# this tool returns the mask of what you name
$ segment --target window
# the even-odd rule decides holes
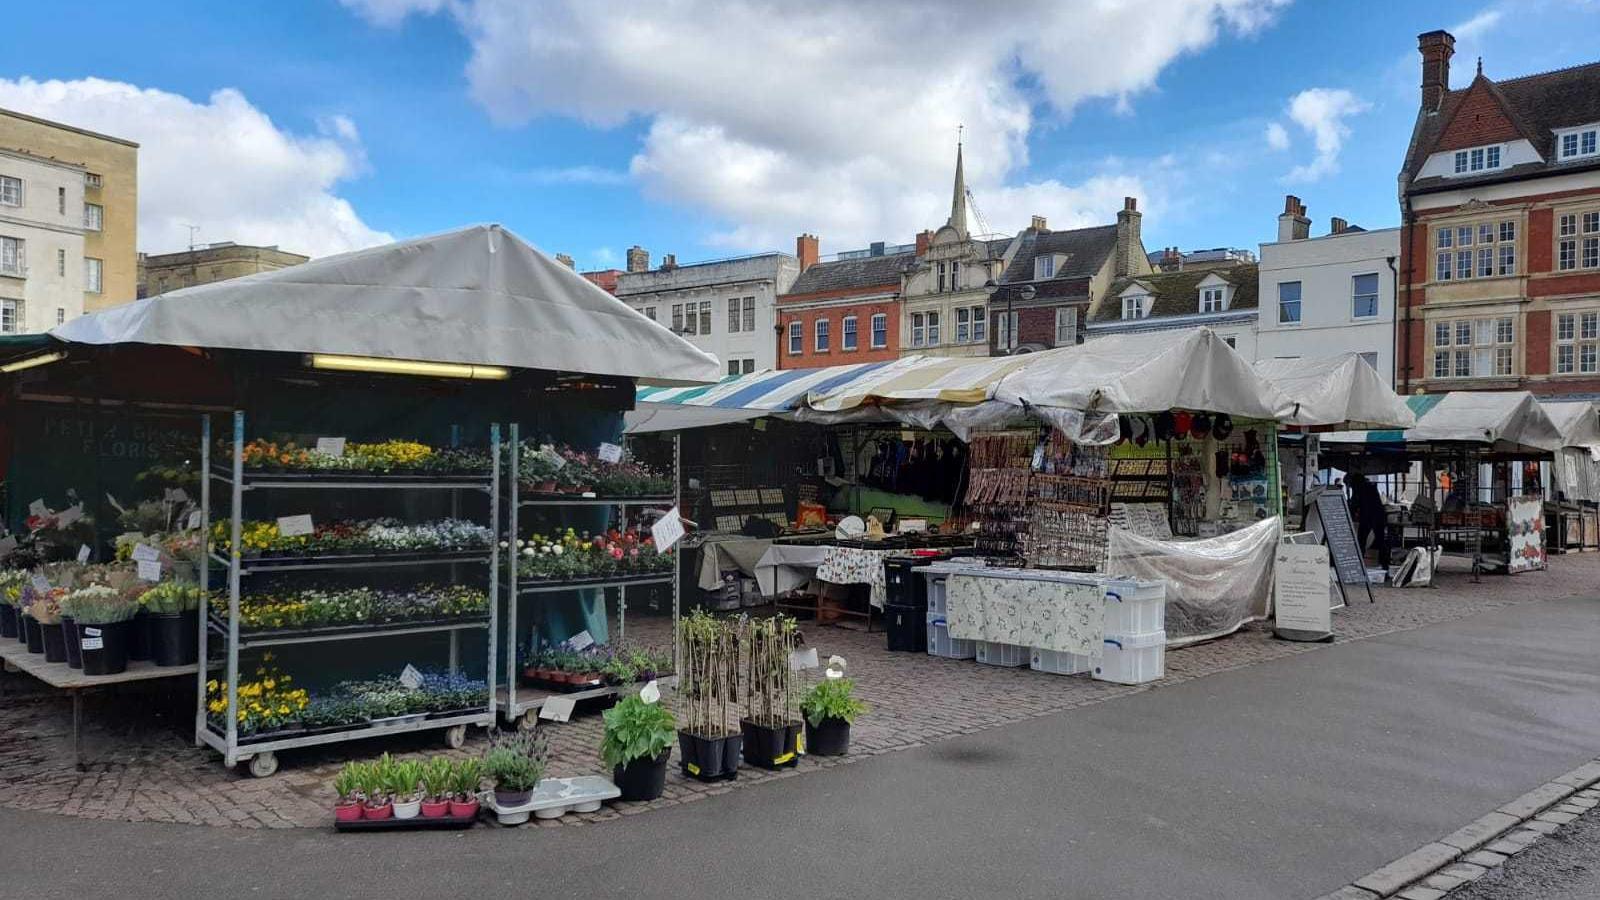
[[[876,348],[884,348],[887,344],[887,314],[879,313],[872,316],[870,321],[871,329],[871,347]]]
[[[100,204],[85,203],[83,214],[83,226],[86,230],[98,232],[102,230],[103,222],[103,208]]]
[[[788,351],[790,355],[798,355],[802,353],[802,343],[803,339],[802,326],[801,322],[797,321],[791,321],[788,326]]]
[[[1473,251],[1469,249],[1456,250],[1456,258],[1455,277],[1458,279],[1468,279],[1472,277],[1473,269],[1472,261],[1473,259]]]
[[[1437,281],[1491,277],[1516,274],[1516,238],[1517,226],[1515,221],[1480,222],[1474,225],[1448,226],[1437,229],[1435,242],[1436,252],[1434,276]]]
[[[1223,338],[1224,342],[1231,348],[1236,348],[1236,337],[1232,336],[1228,336]]]
[[[683,333],[684,329],[683,304],[673,304],[671,308],[671,330],[678,333]]]
[[[912,342],[912,347],[922,347],[925,343],[925,322],[923,313],[912,313],[911,318]]]
[[[1201,313],[1207,313],[1220,312],[1224,310],[1224,289],[1220,287],[1210,287],[1202,290],[1201,297]]]
[[[1477,252],[1478,256],[1477,277],[1491,277],[1495,270],[1495,248],[1491,246],[1480,246]]]
[[[755,370],[754,368],[755,362],[753,358],[747,358],[742,361],[742,374],[752,374]]]
[[[102,282],[103,262],[99,259],[85,257],[85,278],[84,291],[91,293],[102,293]]]
[[[961,344],[970,342],[971,338],[970,324],[971,310],[967,308],[957,308],[956,313],[956,332],[955,339],[956,343]]]
[[[960,291],[960,270],[961,266],[959,261],[952,261],[950,265],[951,269],[950,281],[949,285],[951,291]]]
[[[955,309],[956,321],[955,342],[959,344],[986,342],[986,315],[985,308],[981,306],[963,307]]]
[[[1464,174],[1488,170],[1499,169],[1501,162],[1501,146],[1489,146],[1454,152],[1453,167],[1454,174]]]
[[[815,321],[814,328],[814,351],[819,352],[829,351],[830,329],[829,319],[820,318]]]
[[[1278,321],[1285,324],[1301,322],[1301,282],[1295,281],[1278,283]]]
[[[93,189],[99,189],[102,185],[102,179],[101,174],[89,172],[85,174],[85,187]]]
[[[1054,277],[1054,257],[1051,255],[1043,255],[1035,257],[1035,265],[1034,280],[1040,280],[1049,279]]]
[[[987,310],[982,306],[975,306],[971,308],[972,326],[972,341],[978,343],[987,343]]]
[[[697,304],[693,303],[689,303],[685,305],[685,316],[684,316],[682,333],[688,335],[699,334],[698,323]]]
[[[0,236],[0,274],[22,277],[26,274],[25,255],[25,241],[18,238]]]
[[[1582,240],[1581,262],[1582,268],[1591,268],[1600,267],[1600,238],[1589,237]]]
[[[741,329],[740,302],[738,298],[731,298],[727,301],[728,309],[728,333],[738,333]]]
[[[66,249],[57,249],[57,263],[58,277],[65,277],[66,273]]]
[[[1585,312],[1581,313],[1562,313],[1557,316],[1556,339],[1556,374],[1571,374],[1575,372],[1593,374],[1597,372],[1597,359],[1600,355],[1600,312]]]
[[[1378,371],[1379,357],[1379,353],[1375,351],[1370,352],[1362,352],[1358,354],[1362,360],[1368,364],[1374,371]]]
[[[740,374],[740,362],[736,359],[730,359],[728,362],[728,376],[734,376]]]
[[[937,265],[937,291],[943,293],[946,289],[946,264],[940,261]]]
[[[66,187],[58,187],[58,214],[62,215],[66,214]]]
[[[700,329],[699,333],[703,335],[708,335],[712,334],[712,301],[707,300],[700,302],[699,309],[699,323]]]
[[[755,332],[755,297],[743,297],[742,304],[743,332]]]
[[[927,332],[927,342],[929,346],[935,346],[939,344],[941,340],[939,330],[939,312],[929,312],[926,314]]]
[[[1514,374],[1515,324],[1513,317],[1504,317],[1434,322],[1434,378],[1453,378],[1509,376]],[[1564,325],[1558,320],[1558,331]]]
[[[857,349],[857,316],[851,315],[842,318],[841,337],[841,349],[847,351],[853,351]]]
[[[653,321],[656,321],[657,312],[657,308],[653,306],[648,307],[644,307],[642,311],[644,316]]]
[[[1454,156],[1454,174],[1460,174],[1467,172],[1468,154],[1466,151],[1457,151]]]
[[[20,331],[20,301],[12,299],[0,300],[0,333],[14,334]]]
[[[1122,319],[1127,320],[1142,318],[1144,314],[1143,302],[1145,298],[1143,294],[1123,297],[1123,308]]]
[[[55,324],[60,325],[64,324],[66,319],[66,309],[61,307],[56,307]]]
[[[1055,311],[1055,337],[1054,346],[1059,347],[1076,345],[1077,333],[1077,307],[1058,307]]]
[[[1353,287],[1352,314],[1353,318],[1369,318],[1378,316],[1378,289],[1379,279],[1376,273],[1354,275],[1352,281]]]
[[[9,176],[0,175],[0,205],[16,207],[20,207],[23,202],[23,183],[21,179]]]
[[[1564,160],[1569,159],[1595,155],[1597,151],[1597,128],[1590,127],[1560,134],[1560,159]]]
[[[1568,270],[1575,269],[1577,265],[1577,240],[1563,240],[1558,243],[1558,259],[1557,264],[1558,270]]]
[[[997,320],[997,346],[1002,349],[1013,350],[1018,346],[1015,337],[1018,333],[1019,313],[1012,312],[1008,314],[1002,313]]]

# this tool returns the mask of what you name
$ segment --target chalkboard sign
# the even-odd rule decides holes
[[[1335,491],[1327,491],[1317,496],[1315,503],[1325,540],[1330,552],[1332,563],[1341,585],[1360,584],[1365,587],[1371,600],[1370,585],[1353,521],[1343,495]]]

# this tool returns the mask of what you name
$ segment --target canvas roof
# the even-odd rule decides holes
[[[1577,400],[1563,401],[1541,400],[1541,404],[1562,436],[1562,446],[1579,447],[1600,447],[1600,417],[1594,400]]]
[[[49,332],[59,340],[89,344],[137,343],[299,353],[321,353],[486,365],[627,377],[655,383],[700,383],[714,381],[722,374],[720,362],[497,225],[478,225],[450,232],[317,259],[298,266],[192,287],[80,317]]]
[[[1431,444],[1477,444],[1498,452],[1550,451],[1563,445],[1561,432],[1537,399],[1527,391],[1459,391],[1440,394],[1415,395],[1405,399],[1418,420],[1415,426],[1404,430],[1368,430],[1340,432],[1322,436],[1325,443],[1388,445]]]
[[[1357,354],[1349,353],[1329,357],[1261,360],[1253,364],[1256,372],[1277,387],[1297,404],[1296,412],[1285,424],[1309,427],[1337,425],[1346,428],[1382,429],[1412,427],[1417,419],[1404,400],[1396,394],[1376,371]]]

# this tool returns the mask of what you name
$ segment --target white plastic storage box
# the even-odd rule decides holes
[[[929,655],[952,659],[974,659],[977,653],[976,646],[977,642],[972,640],[956,640],[949,637],[947,621],[942,615],[936,616],[930,613],[928,620],[928,628],[927,651]]]
[[[1030,656],[1029,667],[1036,671],[1062,675],[1072,675],[1090,673],[1094,667],[1094,660],[1089,656],[1036,648],[1032,648]]]
[[[1161,582],[1117,579],[1105,582],[1105,601],[1104,630],[1105,634],[1141,635],[1164,630],[1165,606],[1165,585]]]
[[[975,658],[978,663],[1003,667],[1022,667],[1030,664],[1030,653],[1028,647],[997,642],[977,641]]]
[[[927,588],[928,614],[941,617],[947,616],[947,572],[927,575]]]
[[[1156,680],[1164,677],[1164,655],[1166,636],[1164,631],[1130,635],[1105,634],[1102,657],[1092,672],[1093,679],[1122,684],[1138,684]]]

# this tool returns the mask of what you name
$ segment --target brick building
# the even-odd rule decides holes
[[[1399,180],[1402,217],[1396,387],[1402,392],[1466,389],[1529,389],[1544,396],[1600,392],[1600,62],[1494,82],[1479,68],[1466,88],[1449,89],[1454,36],[1440,30],[1418,36],[1422,63],[1421,106]]]
[[[777,367],[781,369],[814,367],[891,360],[900,355],[901,298],[905,272],[917,262],[914,245],[887,246],[878,242],[866,250],[841,253],[831,260],[819,261],[817,236],[803,235],[797,238],[796,254],[801,270],[788,292],[778,298]]]

